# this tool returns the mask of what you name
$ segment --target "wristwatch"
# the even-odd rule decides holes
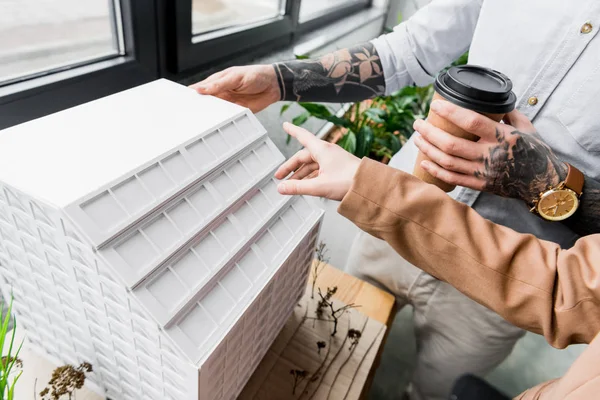
[[[568,170],[566,178],[555,187],[551,187],[547,190],[540,193],[538,198],[534,200],[530,211],[539,215],[543,218],[550,221],[561,221],[567,219],[575,213],[579,205],[579,200],[583,190],[584,180],[584,174],[567,162]]]

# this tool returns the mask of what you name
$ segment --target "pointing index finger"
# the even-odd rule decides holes
[[[315,135],[304,129],[287,122],[286,121],[283,125],[285,131],[300,142],[316,159],[317,153],[320,147],[321,142]]]

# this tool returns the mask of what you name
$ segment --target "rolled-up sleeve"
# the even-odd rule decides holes
[[[339,212],[365,231],[387,242],[406,260],[439,279],[447,282],[474,300],[495,311],[512,323],[527,330],[544,335],[551,345],[562,348],[573,343],[588,343],[600,332],[600,234],[583,237],[570,249],[563,250],[555,243],[540,240],[533,236],[519,233],[485,219],[470,207],[452,200],[441,190],[410,175],[364,158],[354,178],[352,187],[339,206]]]
[[[483,0],[435,0],[421,9],[407,21],[397,26],[392,33],[385,34],[372,41],[381,59],[386,85],[386,94],[390,94],[405,86],[413,84],[424,86],[431,83],[438,71],[445,67],[469,49],[477,23]]]

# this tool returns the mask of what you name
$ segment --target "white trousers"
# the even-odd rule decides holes
[[[417,342],[417,362],[408,393],[411,400],[447,400],[454,381],[463,374],[470,373],[482,376],[486,374],[503,361],[511,352],[517,340],[523,336],[525,332],[509,323],[497,314],[470,299],[449,285],[420,270],[401,257],[387,243],[361,231],[353,243],[345,271],[394,294],[399,308],[410,303],[414,308],[414,319]]]

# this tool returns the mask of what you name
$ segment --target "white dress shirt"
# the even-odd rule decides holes
[[[600,118],[597,113],[600,107],[595,101],[600,101],[600,38],[596,38],[600,25],[600,0],[434,0],[388,34],[373,40],[381,60],[386,81],[386,95],[405,86],[415,84],[421,86],[432,83],[438,72],[469,49],[469,63],[492,68],[505,74],[512,80],[518,100],[516,107],[530,119],[544,140],[560,158],[581,170],[590,178],[600,180]],[[563,224],[548,222],[529,212],[524,202],[516,199],[509,199],[460,187],[449,194],[456,199],[472,206],[486,218],[510,227],[570,247],[577,236]],[[390,162],[393,167],[412,172],[418,149],[410,140]]]

